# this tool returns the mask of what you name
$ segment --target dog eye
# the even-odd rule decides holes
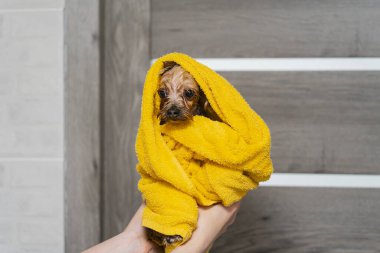
[[[194,95],[194,91],[189,89],[190,90],[185,90],[185,92],[184,93],[187,98],[192,98]]]
[[[158,93],[160,97],[161,98],[166,98],[167,96],[167,94],[165,90],[164,89],[160,89],[159,91],[158,89]]]

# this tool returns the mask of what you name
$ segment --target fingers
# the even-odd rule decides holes
[[[240,208],[241,203],[240,201],[233,204],[233,205],[229,207],[230,211],[232,215],[228,224],[227,224],[228,226],[234,223],[238,212]]]
[[[236,202],[233,204],[227,207],[226,208],[232,213],[237,213],[240,208],[241,204],[241,201],[237,201],[239,202]]]
[[[217,238],[225,232],[230,225],[234,223],[237,214],[240,208],[240,202],[237,202],[232,205],[227,207],[219,204],[208,207],[199,207],[199,213],[197,229],[193,233],[189,241],[175,249],[172,253],[205,253],[211,246]],[[131,232],[142,231],[146,237],[144,229],[141,225],[142,216],[142,212],[145,205],[142,204],[128,226],[125,231]],[[149,244],[149,250],[145,252],[154,253],[163,253],[162,249],[153,244]]]
[[[229,226],[233,224],[235,222],[236,216],[240,208],[240,202],[237,202],[232,205],[228,207],[223,207],[225,208],[227,212],[226,221],[223,227],[220,231],[215,239],[216,239],[226,232]]]
[[[130,242],[134,242],[128,244],[129,248],[132,248],[131,247],[133,243],[138,244],[139,245],[138,250],[134,249],[136,251],[129,251],[134,253],[138,252],[139,253],[162,253],[164,252],[162,248],[161,248],[153,242],[149,240],[146,233],[146,229],[141,225],[142,223],[142,215],[145,205],[146,204],[142,203],[131,220],[127,227],[123,232],[123,233],[127,239],[128,237]]]
[[[234,222],[236,215],[240,207],[240,201],[228,207],[224,207],[223,205],[219,204],[208,207],[199,207],[199,213],[197,229],[193,232],[192,236],[189,241],[175,249],[172,253],[185,253],[189,252],[194,253],[203,253],[207,251],[218,237],[226,231],[228,227]]]

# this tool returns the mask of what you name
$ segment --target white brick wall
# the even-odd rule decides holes
[[[63,229],[63,10],[64,0],[0,0],[0,253],[60,253],[64,252]]]

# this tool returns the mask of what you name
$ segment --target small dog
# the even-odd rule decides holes
[[[161,99],[160,110],[158,116],[161,120],[161,124],[165,124],[169,121],[174,122],[191,120],[194,115],[202,115],[214,120],[221,121],[210,105],[206,98],[206,97],[195,80],[190,73],[183,69],[181,66],[174,62],[165,62],[163,68],[160,73],[161,77],[158,92]]]
[[[201,115],[217,121],[221,121],[208,102],[206,97],[201,89],[192,75],[175,62],[165,62],[164,67],[160,72],[160,80],[158,94],[161,99],[160,110],[157,116],[160,118],[160,124],[182,122],[187,120],[191,120],[194,115]],[[165,235],[148,228],[148,237],[157,244],[161,246],[166,246],[177,242],[181,242],[183,238],[178,235]]]

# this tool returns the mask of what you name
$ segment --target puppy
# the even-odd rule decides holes
[[[213,120],[221,121],[220,119],[211,107],[200,87],[190,73],[185,70],[179,65],[174,62],[165,62],[163,68],[160,73],[160,79],[159,88],[157,92],[161,100],[158,116],[161,124],[172,123],[176,123],[191,120],[194,115],[201,115],[209,118]],[[181,242],[183,238],[178,235],[165,235],[148,228],[148,237],[160,246],[166,246],[177,242]]]
[[[161,99],[160,110],[158,116],[161,120],[161,124],[165,124],[169,121],[174,122],[191,120],[194,115],[202,115],[214,120],[220,120],[219,118],[211,107],[204,94],[195,80],[190,73],[185,70],[179,65],[174,62],[165,62],[163,68],[160,73],[161,76],[159,85],[158,94]]]

